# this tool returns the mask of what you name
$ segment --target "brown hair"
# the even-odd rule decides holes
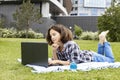
[[[49,45],[52,45],[53,43],[51,39],[50,32],[51,28],[52,29],[60,33],[61,37],[61,40],[62,44],[66,43],[68,41],[72,40],[73,38],[72,32],[67,28],[63,25],[61,24],[54,24],[56,25],[52,25],[48,30],[47,34],[46,39]]]

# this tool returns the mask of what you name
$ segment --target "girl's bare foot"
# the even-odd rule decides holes
[[[106,36],[109,31],[109,30],[105,31],[104,31],[99,34],[99,43],[102,44],[105,42],[107,42],[106,37]]]

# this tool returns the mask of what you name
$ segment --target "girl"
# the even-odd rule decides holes
[[[53,54],[52,55],[52,60],[49,61],[49,64],[57,64],[68,65],[72,62],[76,62],[78,65],[78,63],[91,62],[114,62],[114,58],[111,47],[110,48],[110,44],[106,39],[106,34],[110,31],[105,31],[100,34],[99,37],[98,51],[97,53],[92,51],[84,50],[80,50],[79,46],[73,41],[73,39],[72,32],[67,28],[63,25],[59,24],[57,24],[52,26],[51,26],[48,31],[47,34],[46,39],[49,45],[53,46],[52,47]]]

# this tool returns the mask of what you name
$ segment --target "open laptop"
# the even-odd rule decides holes
[[[48,67],[48,43],[44,42],[21,42],[21,54],[22,64],[24,65],[28,64],[37,65],[41,66]]]

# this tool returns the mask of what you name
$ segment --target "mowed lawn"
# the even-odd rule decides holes
[[[60,72],[54,72],[38,74],[34,73],[31,72],[31,68],[21,65],[22,64],[18,62],[17,59],[21,57],[21,42],[26,41],[44,42],[47,40],[43,39],[25,39],[9,38],[0,38],[0,80],[120,80],[120,68],[113,69],[109,69],[95,70],[83,72],[84,71],[72,72],[68,71]],[[97,45],[98,41],[80,40],[75,40],[79,45],[81,49],[85,49],[90,50],[97,51]],[[116,61],[120,61],[120,42],[111,42],[112,47]],[[51,57],[51,48],[49,45],[49,57]]]

